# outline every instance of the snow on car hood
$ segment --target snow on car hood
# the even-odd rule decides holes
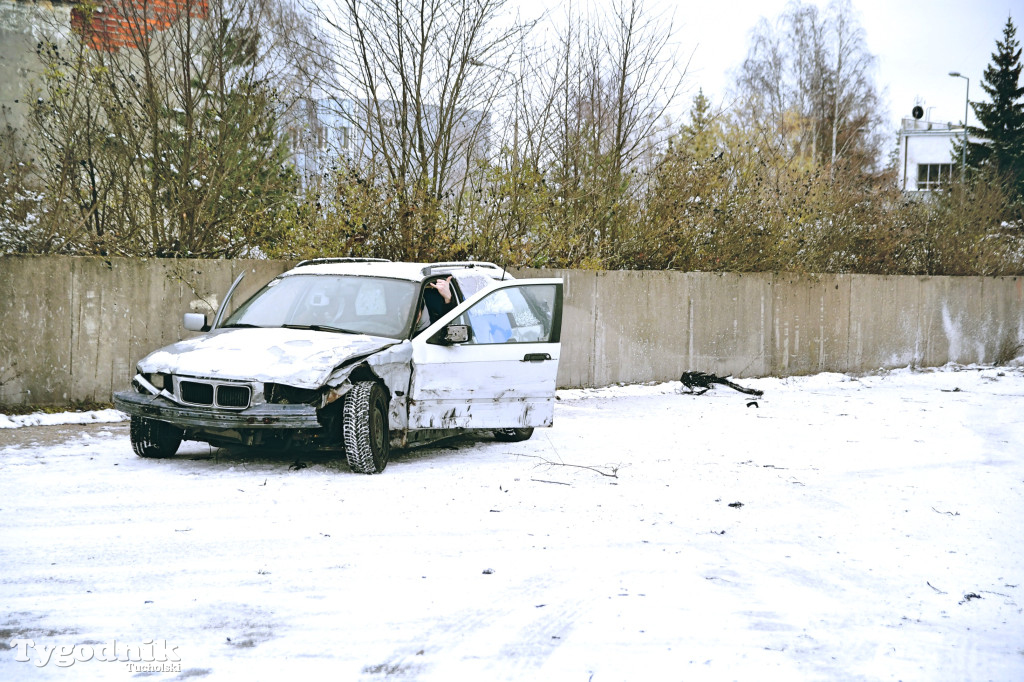
[[[139,362],[139,368],[146,373],[164,373],[216,379],[281,383],[302,388],[317,388],[323,385],[336,367],[348,359],[373,353],[396,343],[394,339],[364,335],[280,328],[230,329],[218,330],[170,345],[152,353]]]

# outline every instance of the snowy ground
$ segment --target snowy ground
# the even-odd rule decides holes
[[[853,378],[838,375],[742,381],[767,392],[756,408],[741,394],[720,387],[701,397],[678,394],[679,384],[560,392],[555,426],[518,445],[471,437],[397,454],[382,476],[352,475],[338,462],[259,457],[188,442],[175,459],[141,460],[131,453],[125,423],[0,429],[0,640],[0,679],[277,679],[542,680],[1024,680],[1024,372],[1020,369],[948,368]],[[112,640],[123,658],[127,646],[169,653],[168,673],[137,672],[143,662],[105,662]]]

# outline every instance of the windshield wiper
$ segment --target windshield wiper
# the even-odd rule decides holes
[[[253,324],[245,323],[234,323],[227,325],[223,325],[222,328],[263,328],[262,326]]]
[[[323,325],[315,324],[311,325],[283,324],[282,328],[293,329],[334,332],[337,333],[344,333],[358,335],[362,335],[365,333],[328,325]]]

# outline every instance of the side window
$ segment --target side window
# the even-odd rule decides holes
[[[471,327],[469,344],[524,343],[557,342],[558,331],[554,323],[557,294],[557,285],[532,285],[497,290],[479,301],[453,322]]]
[[[445,304],[440,293],[427,285],[445,277],[436,277],[424,283],[418,306],[412,336],[416,335],[425,329],[432,323],[448,312],[466,298],[460,290],[460,286],[453,277],[450,281],[452,300],[449,304]]]

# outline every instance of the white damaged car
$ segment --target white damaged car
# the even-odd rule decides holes
[[[155,351],[139,361],[131,390],[114,393],[115,407],[131,415],[130,436],[134,451],[143,458],[174,455],[183,439],[203,441],[217,446],[242,445],[282,448],[343,449],[351,470],[375,474],[385,469],[391,447],[440,438],[468,429],[491,430],[499,440],[527,440],[535,427],[551,426],[560,346],[562,283],[561,279],[515,279],[491,263],[403,263],[369,259],[333,258],[305,261],[274,279],[227,315],[237,279],[211,322],[202,314],[185,314],[185,329],[206,332]]]

